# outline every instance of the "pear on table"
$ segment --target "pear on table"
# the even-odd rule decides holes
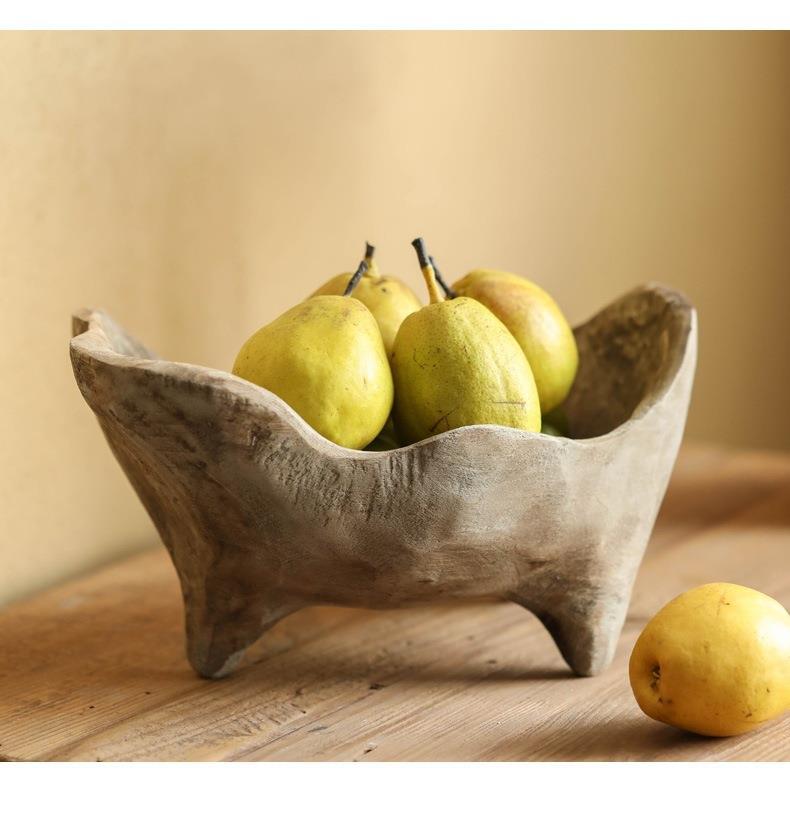
[[[638,704],[647,715],[657,720],[701,735],[723,737],[743,734],[779,717],[790,708],[790,615],[778,601],[754,589],[730,583],[711,583],[686,591],[665,605],[647,624],[635,644],[629,663],[630,683]]]
[[[404,443],[411,443],[451,429],[475,424],[495,424],[536,432],[541,428],[541,416],[537,387],[529,364],[519,344],[500,320],[480,302],[467,297],[445,300],[437,284],[435,269],[421,239],[415,239],[414,244],[430,297],[430,304],[405,318],[396,336],[391,359],[395,396],[393,413],[400,440]]]
[[[376,320],[368,308],[350,295],[368,267],[364,260],[346,285],[342,295],[316,295],[295,306],[252,335],[241,348],[233,366],[234,374],[269,390],[283,400],[317,431],[335,444],[360,450],[374,440],[387,422],[393,402],[393,382],[382,337]]]
[[[367,267],[353,292],[353,296],[367,306],[378,323],[387,354],[391,353],[397,331],[405,317],[420,309],[421,303],[408,286],[395,277],[381,275],[374,254],[375,249],[368,242],[365,259]],[[344,273],[333,277],[311,295],[343,294],[353,274]]]

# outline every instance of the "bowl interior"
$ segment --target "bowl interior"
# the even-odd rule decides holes
[[[574,331],[579,349],[579,370],[571,392],[561,408],[567,420],[569,438],[586,439],[606,435],[637,415],[652,401],[658,400],[681,365],[691,324],[692,308],[680,294],[657,285],[649,285],[627,293]]]

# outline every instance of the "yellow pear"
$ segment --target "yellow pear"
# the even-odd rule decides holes
[[[385,451],[397,449],[401,446],[397,434],[392,416],[390,416],[383,428],[377,436],[365,449],[369,451]]]
[[[537,285],[515,274],[495,270],[479,269],[471,272],[454,284],[452,289],[456,295],[474,298],[491,310],[507,327],[522,348],[530,364],[538,389],[542,413],[547,413],[562,403],[570,390],[578,369],[578,352],[573,332],[557,304],[548,293]]]
[[[778,601],[756,590],[730,583],[711,583],[687,591],[668,603],[650,620],[637,640],[630,659],[629,672],[631,686],[639,706],[649,717],[706,736],[730,736],[745,733],[779,716],[790,707],[790,615]]]
[[[367,269],[354,290],[353,296],[368,307],[378,323],[387,353],[390,354],[398,330],[404,318],[422,307],[420,301],[406,284],[394,277],[381,275],[374,257],[375,248],[368,243],[366,247],[366,255]],[[343,294],[351,277],[352,273],[343,273],[332,278],[311,295]]]
[[[389,418],[393,400],[393,386],[390,368],[378,325],[366,306],[349,295],[367,267],[363,261],[347,286],[345,295],[320,295],[295,306],[252,335],[241,348],[233,366],[234,374],[269,390],[280,397],[316,430],[328,439],[344,447],[361,449],[374,440]]]
[[[535,432],[540,431],[541,419],[538,395],[531,369],[521,348],[500,320],[477,300],[461,297],[446,301],[437,285],[434,268],[420,238],[413,241],[430,296],[430,304],[404,319],[395,340],[391,361],[395,389],[394,420],[402,443],[411,443],[454,428],[479,424],[497,424]]]

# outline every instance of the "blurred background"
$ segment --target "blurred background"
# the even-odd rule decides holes
[[[104,307],[125,327],[166,358],[228,369],[245,338],[335,273],[355,268],[367,238],[376,244],[382,269],[402,277],[421,295],[421,279],[409,241],[419,233],[451,279],[479,265],[523,273],[548,289],[576,324],[637,283],[655,279],[683,290],[700,311],[700,359],[686,438],[759,448],[790,448],[790,93],[790,34],[777,32],[2,32],[0,36],[0,272],[6,331],[0,354],[0,604],[119,555],[157,543],[158,537],[107,447],[73,380],[68,355],[70,313],[81,306]]]

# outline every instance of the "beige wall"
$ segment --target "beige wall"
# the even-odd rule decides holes
[[[735,33],[3,33],[0,37],[0,269],[5,326],[0,394],[0,602],[155,540],[154,531],[110,455],[72,380],[66,351],[71,308],[102,305],[139,337],[168,357],[227,368],[245,336],[332,274],[355,265],[365,238],[378,243],[382,265],[420,288],[409,240],[421,233],[451,277],[482,264],[529,274],[550,289],[577,322],[632,285],[654,277],[684,289],[700,309],[702,353],[689,435],[742,444],[790,447],[788,357],[790,350],[790,39],[787,34]]]

